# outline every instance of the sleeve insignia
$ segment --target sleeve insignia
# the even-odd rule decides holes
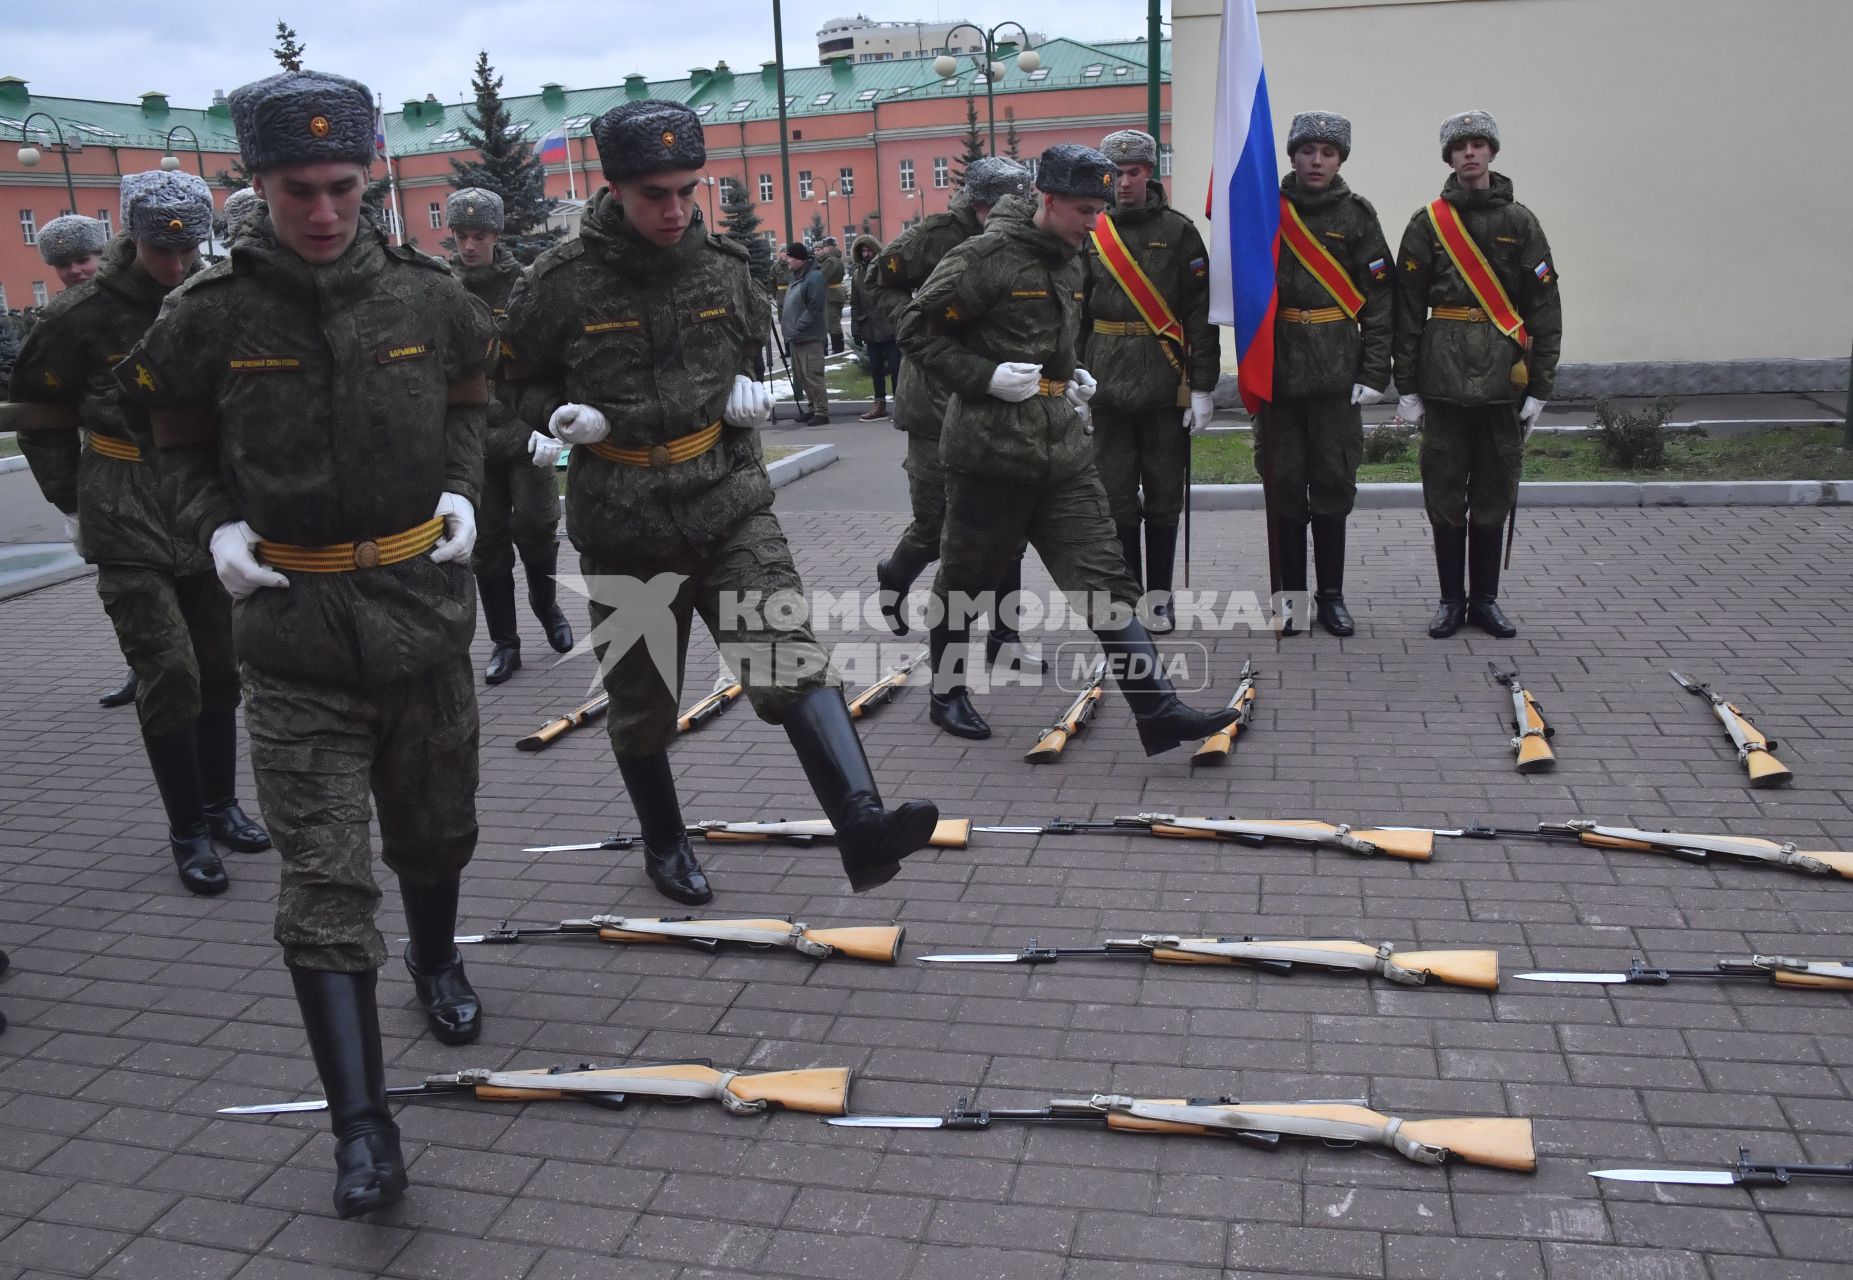
[[[945,319],[949,321],[957,321],[960,317],[957,308],[953,306],[948,306],[945,310]]]
[[[44,382],[46,387],[50,389],[60,389],[63,385],[61,379],[53,372],[48,370],[44,375]]]
[[[137,385],[147,391],[154,391],[156,387],[156,381],[151,371],[144,362],[138,361],[136,365],[135,378]]]
[[[1419,270],[1418,262],[1413,258],[1405,259],[1405,269],[1412,272]]]

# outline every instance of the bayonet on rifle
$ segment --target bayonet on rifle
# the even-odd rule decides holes
[[[1272,1149],[1285,1137],[1311,1138],[1331,1146],[1384,1145],[1416,1163],[1438,1165],[1450,1158],[1527,1173],[1536,1168],[1530,1120],[1487,1117],[1405,1120],[1350,1102],[1249,1103],[1229,1099],[1141,1099],[1122,1095],[1096,1094],[1084,1099],[1055,1099],[1044,1108],[972,1108],[964,1097],[944,1116],[847,1116],[827,1122],[844,1127],[984,1129],[999,1121],[1097,1120],[1114,1130],[1227,1137]]]
[[[1094,713],[1103,694],[1103,687],[1107,672],[1107,659],[1103,654],[1091,668],[1087,683],[1076,695],[1059,719],[1041,736],[1035,745],[1023,758],[1034,765],[1058,761],[1070,739],[1082,731]]]
[[[704,725],[721,715],[742,695],[743,687],[737,680],[718,688],[692,706],[678,717],[677,726],[679,732],[687,733]]]
[[[910,672],[927,657],[927,650],[923,650],[891,670],[887,674],[855,696],[847,705],[852,718],[861,718],[874,709],[890,701],[906,685]]]
[[[1838,961],[1816,961],[1780,956],[1755,955],[1745,958],[1724,958],[1705,968],[1669,968],[1649,965],[1637,957],[1626,971],[1594,972],[1534,972],[1515,975],[1528,981],[1606,985],[1625,984],[1665,985],[1677,978],[1739,979],[1767,979],[1777,986],[1853,990],[1853,963]]]
[[[1853,1161],[1838,1165],[1798,1164],[1755,1162],[1751,1160],[1749,1148],[1741,1146],[1737,1163],[1728,1170],[1656,1169],[1607,1169],[1591,1171],[1591,1176],[1599,1179],[1663,1184],[1765,1188],[1786,1187],[1792,1179],[1801,1178],[1853,1181]]]
[[[1101,945],[1088,947],[1041,947],[1035,940],[1018,952],[925,955],[918,958],[925,963],[1046,964],[1065,958],[1094,957],[1139,957],[1160,963],[1195,965],[1250,965],[1273,973],[1290,974],[1300,965],[1335,972],[1352,971],[1377,975],[1405,985],[1421,985],[1429,980],[1487,990],[1498,988],[1498,951],[1464,950],[1401,952],[1388,943],[1376,945],[1346,940],[1189,937],[1147,933],[1136,938],[1108,939]]]
[[[544,937],[591,937],[608,944],[681,942],[699,949],[713,951],[725,942],[760,948],[789,948],[814,959],[826,959],[838,954],[885,964],[897,960],[905,928],[898,926],[871,926],[828,929],[778,919],[633,918],[614,915],[598,915],[583,919],[570,919],[548,926],[515,925],[505,921],[486,933],[456,936],[457,944],[510,944]]]
[[[1517,670],[1503,672],[1496,662],[1487,663],[1491,679],[1508,690],[1512,701],[1515,733],[1510,745],[1515,749],[1517,771],[1521,773],[1543,772],[1554,768],[1557,759],[1547,740],[1554,736],[1554,730],[1541,715],[1541,706],[1532,694],[1519,682]]]
[[[518,750],[526,752],[535,752],[543,749],[560,736],[574,729],[593,722],[600,718],[608,711],[609,695],[603,692],[561,716],[546,723],[534,733],[519,740],[516,745]]]
[[[1233,717],[1222,729],[1205,740],[1191,758],[1192,765],[1212,765],[1224,762],[1232,750],[1240,732],[1251,725],[1256,700],[1255,673],[1250,659],[1242,669],[1238,686],[1228,705]]]
[[[716,843],[777,843],[805,844],[834,841],[834,827],[827,818],[795,821],[739,822],[707,820],[687,825],[686,835]],[[568,852],[629,848],[641,840],[640,836],[617,834],[598,841],[529,847],[522,852],[538,853]],[[973,827],[969,819],[940,819],[929,841],[930,846],[944,848],[965,848]]]
[[[1792,780],[1792,773],[1771,752],[1779,745],[1773,740],[1767,739],[1754,727],[1737,707],[1714,692],[1709,684],[1694,680],[1677,671],[1669,671],[1670,675],[1689,693],[1708,700],[1715,715],[1728,733],[1737,749],[1738,759],[1747,769],[1751,787],[1767,788],[1785,785]]]
[[[468,1092],[482,1100],[519,1102],[576,1099],[616,1107],[635,1097],[655,1097],[682,1101],[712,1100],[733,1114],[753,1114],[775,1107],[830,1116],[844,1115],[852,1073],[849,1068],[820,1068],[749,1075],[692,1062],[629,1068],[602,1068],[594,1066],[517,1071],[474,1069],[428,1076],[421,1084],[386,1090],[389,1096],[412,1098]],[[325,1100],[223,1107],[218,1114],[256,1115],[325,1110]]]
[[[1657,853],[1701,863],[1714,854],[1748,863],[1764,863],[1813,874],[1853,877],[1853,853],[1827,850],[1799,850],[1796,845],[1762,839],[1647,830],[1599,824],[1593,820],[1579,819],[1563,823],[1538,823],[1535,830],[1494,829],[1494,834],[1501,837],[1570,838],[1592,847]]]

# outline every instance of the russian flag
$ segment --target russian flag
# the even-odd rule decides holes
[[[543,164],[550,163],[568,163],[567,133],[563,119],[555,130],[547,134],[542,140],[539,150],[539,158]]]
[[[1279,177],[1255,0],[1224,0],[1214,126],[1212,206],[1216,224],[1210,245],[1211,321],[1235,329],[1238,385],[1244,404],[1251,413],[1272,399],[1280,205]]]

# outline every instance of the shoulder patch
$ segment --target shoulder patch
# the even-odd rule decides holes
[[[1350,195],[1350,200],[1357,206],[1370,218],[1374,221],[1377,217],[1376,210],[1368,199],[1353,191]]]

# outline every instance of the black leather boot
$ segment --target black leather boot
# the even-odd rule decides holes
[[[195,739],[207,820],[211,838],[238,853],[253,853],[271,849],[272,843],[266,831],[243,811],[236,798],[237,707],[203,709],[195,724]]]
[[[481,1034],[481,1003],[465,972],[462,957],[454,942],[461,880],[454,878],[432,886],[416,886],[401,877],[399,884],[410,937],[403,957],[433,1036],[448,1046],[474,1042]]]
[[[98,697],[99,706],[111,708],[127,705],[135,700],[139,686],[139,678],[132,668],[127,671],[123,682]]]
[[[985,649],[987,668],[996,667],[1002,658],[1007,670],[1025,674],[1046,674],[1050,667],[1039,651],[1031,648],[1024,642],[1015,627],[1016,610],[1005,608],[1006,602],[1022,590],[1022,565],[1020,557],[1012,566],[996,589],[996,600],[991,613],[991,629],[986,640]]]
[[[377,973],[371,970],[353,973],[290,968],[295,993],[328,1106],[331,1127],[336,1139],[336,1181],[333,1198],[337,1214],[343,1219],[385,1208],[402,1200],[408,1183],[397,1127],[387,1107],[382,1052],[376,1002]]]
[[[1427,633],[1433,638],[1446,638],[1455,635],[1464,623],[1466,614],[1465,563],[1466,559],[1467,529],[1463,526],[1438,526],[1434,528],[1435,555],[1440,591],[1440,599]]]
[[[1470,525],[1468,532],[1468,569],[1469,585],[1466,620],[1495,638],[1513,638],[1518,630],[1503,613],[1497,603],[1501,566],[1502,526]]]
[[[1275,547],[1279,562],[1275,590],[1290,596],[1281,635],[1293,636],[1310,627],[1310,621],[1291,612],[1307,591],[1306,555],[1307,551],[1307,522],[1298,518],[1278,517],[1275,522]]]
[[[932,562],[933,556],[920,552],[903,538],[888,557],[877,562],[876,574],[880,595],[878,599],[881,616],[896,636],[905,636],[910,628],[901,613],[906,595],[921,572]]]
[[[1149,602],[1149,630],[1156,634],[1165,634],[1174,630],[1175,622],[1171,596],[1173,589],[1175,557],[1179,530],[1177,525],[1162,525],[1147,521],[1145,525],[1145,555],[1146,563],[1145,586]]]
[[[479,596],[487,630],[493,645],[492,655],[485,669],[485,684],[496,685],[505,682],[521,668],[520,645],[515,612],[513,572],[511,568],[502,572],[477,575]]]
[[[194,723],[164,734],[143,734],[144,743],[168,821],[170,849],[176,863],[181,882],[190,892],[207,897],[225,892],[229,882],[220,859],[213,848],[204,799]]]
[[[1109,667],[1135,716],[1142,745],[1148,757],[1168,751],[1186,742],[1205,739],[1228,725],[1229,711],[1225,708],[1204,712],[1196,711],[1180,702],[1170,681],[1162,675],[1156,650],[1145,626],[1134,617],[1118,630],[1097,630],[1095,634],[1108,654]]]
[[[644,846],[646,875],[661,894],[684,905],[700,905],[710,902],[714,894],[690,847],[666,751],[647,756],[618,758],[618,766],[639,821]]]
[[[946,615],[929,631],[929,662],[934,674],[930,690],[929,718],[933,723],[952,735],[971,740],[984,740],[991,736],[990,728],[971,702],[969,689],[962,680],[949,684],[955,675],[962,675],[962,664],[967,660],[968,628],[962,618],[958,627],[953,626],[950,617]],[[950,671],[947,666],[950,660],[956,667]],[[946,614],[952,609],[948,603]]]
[[[572,628],[558,602],[555,575],[557,568],[558,544],[549,541],[545,552],[531,561],[523,555],[529,603],[534,616],[540,621],[551,648],[558,653],[566,653],[574,647],[574,636]]]
[[[1116,529],[1129,574],[1143,586],[1144,564],[1141,553],[1141,525],[1135,524],[1117,524]]]
[[[938,807],[930,801],[910,800],[891,810],[884,809],[872,772],[839,689],[825,688],[810,691],[787,711],[782,723],[815,793],[833,826],[840,858],[853,890],[860,892],[886,883],[898,873],[901,859],[928,844],[938,822]]]
[[[1317,588],[1315,603],[1318,621],[1330,634],[1340,637],[1355,635],[1355,624],[1343,598],[1343,585],[1347,522],[1344,516],[1313,517],[1310,523]]]

